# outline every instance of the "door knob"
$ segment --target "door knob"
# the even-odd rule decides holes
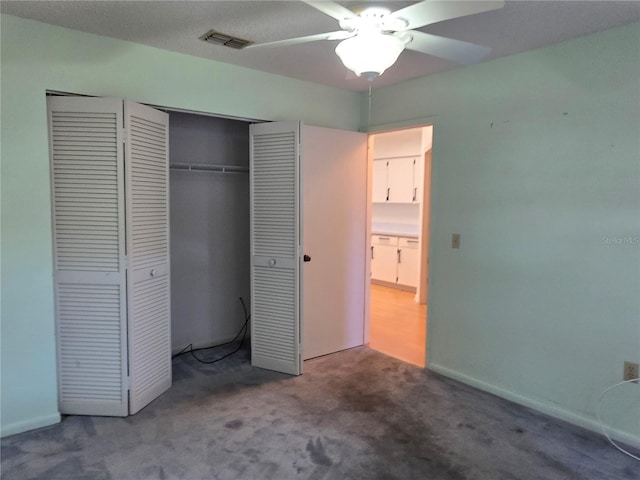
[[[303,261],[305,262],[309,262],[311,261],[311,257],[310,256],[305,254],[303,257]]]

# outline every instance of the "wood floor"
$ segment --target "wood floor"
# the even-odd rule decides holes
[[[371,284],[370,333],[370,347],[383,353],[404,361],[420,366],[425,367],[426,333],[426,305],[419,305],[414,301],[415,294],[387,287]]]

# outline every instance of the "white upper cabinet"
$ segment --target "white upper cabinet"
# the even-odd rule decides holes
[[[373,175],[372,198],[373,203],[384,203],[388,201],[387,171],[388,160],[373,160]]]
[[[419,202],[420,194],[422,188],[421,175],[422,170],[420,166],[422,162],[419,156],[405,157],[383,159],[375,159],[373,163],[373,177],[372,200],[375,203],[415,203]]]
[[[404,157],[402,158],[389,159],[387,172],[389,195],[389,203],[411,203],[415,201],[414,194],[414,177],[415,157]]]
[[[374,154],[372,202],[377,203],[419,203],[422,196],[424,170],[423,154],[431,148],[431,130],[426,137],[423,128],[409,129],[375,134],[373,144]]]

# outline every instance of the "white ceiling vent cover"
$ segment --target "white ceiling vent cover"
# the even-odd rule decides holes
[[[199,38],[207,42],[218,45],[221,45],[236,49],[242,49],[254,43],[250,41],[243,39],[235,37],[222,33],[215,30],[210,30]]]

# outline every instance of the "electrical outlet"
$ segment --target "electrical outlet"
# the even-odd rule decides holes
[[[631,380],[636,379],[634,383],[638,383],[637,379],[639,378],[639,364],[633,362],[625,361],[624,364],[623,381]]]
[[[454,233],[452,234],[451,243],[451,248],[455,249],[459,249],[460,247],[460,234],[458,233]]]

